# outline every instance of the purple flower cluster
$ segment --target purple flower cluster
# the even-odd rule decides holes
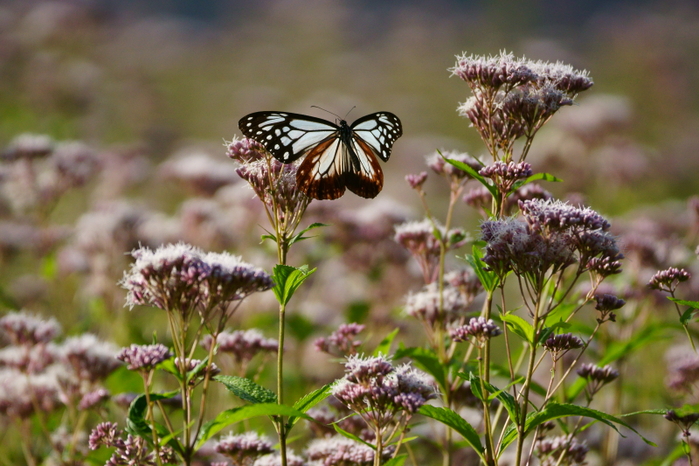
[[[620,272],[620,261],[623,257],[619,250],[615,239],[609,232],[610,224],[600,215],[588,208],[575,207],[560,201],[535,199],[521,202],[520,206],[526,222],[522,222],[512,218],[488,221],[481,223],[482,238],[488,243],[483,261],[502,278],[511,271],[520,276],[541,277],[548,271],[556,274],[573,264],[578,263],[581,271],[590,271],[601,277]]]
[[[25,312],[11,312],[0,318],[0,330],[4,336],[6,336],[11,344],[16,345],[27,345],[31,346],[49,342],[61,334],[61,327],[55,318],[43,319]]]
[[[467,82],[473,94],[459,109],[460,114],[469,118],[472,124],[476,128],[494,156],[500,149],[505,154],[511,154],[514,141],[523,136],[530,138],[563,106],[571,105],[577,94],[591,87],[593,83],[585,71],[579,71],[561,63],[536,62],[522,58],[516,58],[511,54],[503,52],[496,56],[486,56],[463,55],[457,58],[457,63],[451,70],[453,74]]]
[[[233,140],[227,143],[227,156],[241,164],[245,164],[264,159],[266,152],[265,147],[253,139],[245,138],[238,139],[234,138]]]
[[[533,174],[532,168],[530,164],[526,162],[522,162],[516,163],[511,161],[507,163],[501,161],[497,161],[492,164],[480,169],[479,174],[486,178],[490,178],[501,193],[509,193],[516,181],[528,178]]]
[[[649,281],[648,286],[652,289],[673,293],[679,284],[688,280],[691,278],[691,274],[684,269],[680,269],[673,267],[657,272]]]
[[[230,434],[222,438],[216,443],[214,448],[216,452],[227,457],[232,461],[234,466],[252,466],[256,459],[262,456],[273,452],[272,443],[268,440],[255,432],[248,432],[243,434],[237,435]]]
[[[558,357],[558,353],[566,352],[572,349],[582,348],[584,346],[584,342],[578,337],[570,333],[562,334],[553,335],[544,342],[543,347],[548,351],[557,355]]]
[[[340,324],[337,330],[327,337],[318,338],[314,343],[316,350],[336,356],[349,356],[357,353],[357,348],[363,343],[354,339],[357,335],[365,329],[364,325],[356,323]]]
[[[472,302],[475,295],[467,295],[461,292],[459,288],[446,284],[442,290],[440,307],[440,291],[436,283],[431,283],[424,286],[420,292],[414,293],[410,293],[407,298],[405,308],[405,313],[413,317],[426,324],[428,328],[432,329],[447,326],[463,319],[469,306]]]
[[[168,348],[161,344],[145,345],[140,345],[132,344],[131,346],[123,348],[116,357],[119,360],[127,364],[128,369],[134,371],[143,371],[147,372],[153,369],[160,363],[172,357],[173,355]]]
[[[168,446],[160,446],[156,457],[156,452],[151,451],[149,444],[144,438],[128,434],[124,440],[123,435],[123,431],[117,427],[116,423],[106,422],[96,425],[89,437],[88,443],[91,450],[95,450],[103,446],[116,449],[104,466],[129,466],[133,465],[150,466],[155,466],[159,464],[174,464],[176,461],[176,456],[172,448]]]
[[[477,317],[475,318],[471,318],[467,324],[451,330],[450,335],[455,342],[471,341],[471,338],[477,346],[483,346],[488,339],[499,335],[503,332],[494,322],[491,318],[487,320],[483,317]]]
[[[394,368],[389,359],[384,356],[364,357],[355,355],[348,358],[345,366],[346,376],[334,384],[332,394],[351,410],[359,414],[374,432],[381,432],[385,426],[399,423],[398,414],[404,420],[408,419],[427,401],[436,397],[434,384],[427,375],[412,368],[408,364]]]
[[[577,374],[582,378],[586,379],[587,381],[586,391],[589,397],[593,396],[605,385],[619,377],[619,372],[615,369],[608,365],[600,367],[590,363],[585,363],[577,370]]]
[[[423,274],[426,283],[431,283],[437,279],[438,267],[441,246],[440,239],[435,236],[436,232],[445,243],[447,250],[457,249],[466,243],[466,233],[461,229],[451,229],[447,231],[442,225],[434,224],[428,218],[420,221],[406,222],[395,227],[395,241],[408,250],[418,262]]]
[[[406,175],[405,179],[412,189],[416,190],[421,191],[423,185],[427,179],[428,175],[425,171],[420,172],[422,173],[416,174],[410,174]]]
[[[366,445],[342,436],[337,435],[333,437],[313,440],[308,446],[305,452],[307,457],[312,461],[316,461],[325,466],[356,466],[372,464],[375,456],[374,449]],[[386,457],[390,455],[392,448],[390,449],[384,449],[382,456]]]
[[[89,334],[84,334],[66,339],[59,351],[60,357],[67,365],[71,367],[80,380],[85,380],[92,383],[103,380],[120,366],[120,362],[116,359],[117,353],[117,349],[115,345],[98,339],[95,335]]]
[[[271,277],[262,270],[242,261],[240,257],[234,256],[227,253],[206,253],[195,247],[181,243],[162,246],[154,251],[143,247],[131,253],[137,259],[120,283],[127,291],[127,306],[146,305],[157,307],[172,312],[180,313],[184,321],[188,321],[195,311],[200,312],[203,320],[208,321],[212,316],[208,314],[214,309],[223,308],[233,301],[241,300],[253,293],[270,289],[274,285]]]
[[[246,364],[255,357],[258,353],[273,353],[277,351],[278,347],[278,343],[276,339],[266,338],[258,329],[249,329],[247,330],[238,330],[231,332],[221,332],[216,339],[217,348],[218,353],[225,353],[231,355],[238,364]],[[207,335],[202,338],[201,345],[204,349],[209,350],[213,341],[212,335]]]
[[[585,443],[580,443],[573,437],[569,435],[554,437],[547,437],[536,441],[535,446],[535,452],[542,466],[569,465],[569,466],[582,465],[586,464],[585,460],[589,449]]]

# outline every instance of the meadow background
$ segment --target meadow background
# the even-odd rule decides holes
[[[284,110],[334,118],[309,106],[316,105],[350,119],[384,109],[400,116],[405,129],[384,169],[387,185],[374,201],[348,195],[337,201],[313,201],[306,220],[332,224],[295,248],[289,263],[319,268],[291,310],[288,362],[291,398],[343,374],[341,366],[313,349],[313,340],[347,321],[371,324],[366,339],[375,344],[397,326],[402,329],[397,340],[416,346],[424,336],[401,312],[407,292],[421,288],[421,275],[409,255],[392,240],[394,224],[423,218],[419,200],[404,181],[405,175],[425,170],[425,157],[438,149],[485,154],[477,134],[455,110],[470,95],[467,86],[448,72],[458,53],[496,54],[503,49],[533,59],[564,62],[589,71],[596,84],[570,107],[563,108],[540,133],[528,159],[536,171],[553,173],[564,181],[544,186],[559,198],[581,201],[612,220],[614,234],[652,255],[656,269],[629,253],[623,267],[631,272],[615,282],[620,287],[642,286],[655,271],[671,266],[695,267],[699,214],[693,198],[699,191],[699,5],[693,1],[382,1],[124,1],[0,1],[0,146],[5,147],[0,165],[0,312],[25,309],[59,321],[67,337],[89,331],[120,346],[150,342],[155,331],[161,341],[167,341],[164,312],[123,307],[125,292],[116,285],[131,261],[125,253],[141,244],[151,246],[183,240],[208,250],[227,250],[270,271],[275,259],[272,244],[259,242],[265,213],[226,155],[224,142],[238,136],[237,119],[254,110]],[[628,358],[622,405],[608,407],[617,412],[674,407],[684,398],[665,387],[674,352],[687,350],[685,335],[677,330],[675,313],[659,298],[644,318],[661,331]],[[632,438],[621,441],[618,464],[639,464],[640,458],[661,458],[675,446],[675,430],[659,417],[637,417],[633,424],[661,446],[650,450]],[[259,328],[272,338],[276,330],[275,300],[268,292],[245,302],[230,328]],[[13,154],[26,144],[50,147],[59,162],[39,162],[30,168],[14,162]],[[140,389],[138,378],[121,368],[106,381],[111,393]],[[479,216],[465,204],[457,208],[455,224],[476,237]],[[448,187],[431,178],[425,188],[438,214]],[[10,445],[17,434],[6,424],[1,438],[9,464],[22,464]],[[699,281],[693,279],[683,287],[683,299],[697,299]],[[259,383],[273,387],[273,372],[264,368]],[[219,407],[231,401],[221,392]]]

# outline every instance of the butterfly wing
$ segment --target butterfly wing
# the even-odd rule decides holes
[[[240,129],[246,137],[253,139],[263,145],[275,158],[284,163],[291,163],[310,151],[321,142],[338,135],[339,127],[333,123],[316,117],[292,113],[271,111],[265,111],[252,113],[240,119],[239,124]]]
[[[398,117],[392,113],[388,112],[380,112],[367,115],[355,121],[351,126],[355,140],[360,139],[370,148],[372,153],[384,161],[388,161],[392,147],[395,142],[402,134],[402,124]]]
[[[317,199],[336,199],[342,196],[346,189],[346,174],[352,172],[351,166],[352,162],[346,144],[338,137],[329,137],[311,148],[306,157],[299,165],[296,178],[298,188],[304,192],[310,197]]]

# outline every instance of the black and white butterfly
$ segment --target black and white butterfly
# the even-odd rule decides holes
[[[284,163],[291,163],[305,155],[297,170],[297,187],[311,197],[317,199],[337,199],[348,189],[363,198],[374,198],[383,188],[383,172],[376,158],[388,161],[394,143],[402,134],[402,126],[398,117],[389,112],[378,112],[359,118],[350,125],[343,119],[337,124],[320,118],[300,114],[272,111],[250,113],[239,121],[239,127],[245,136],[259,142],[278,160]]]

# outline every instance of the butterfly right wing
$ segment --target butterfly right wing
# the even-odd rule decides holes
[[[284,163],[291,163],[307,153],[312,152],[320,143],[334,138],[339,130],[338,126],[328,121],[315,117],[293,113],[270,111],[263,111],[249,114],[239,120],[239,127],[245,136],[256,141],[261,144],[278,160]]]

